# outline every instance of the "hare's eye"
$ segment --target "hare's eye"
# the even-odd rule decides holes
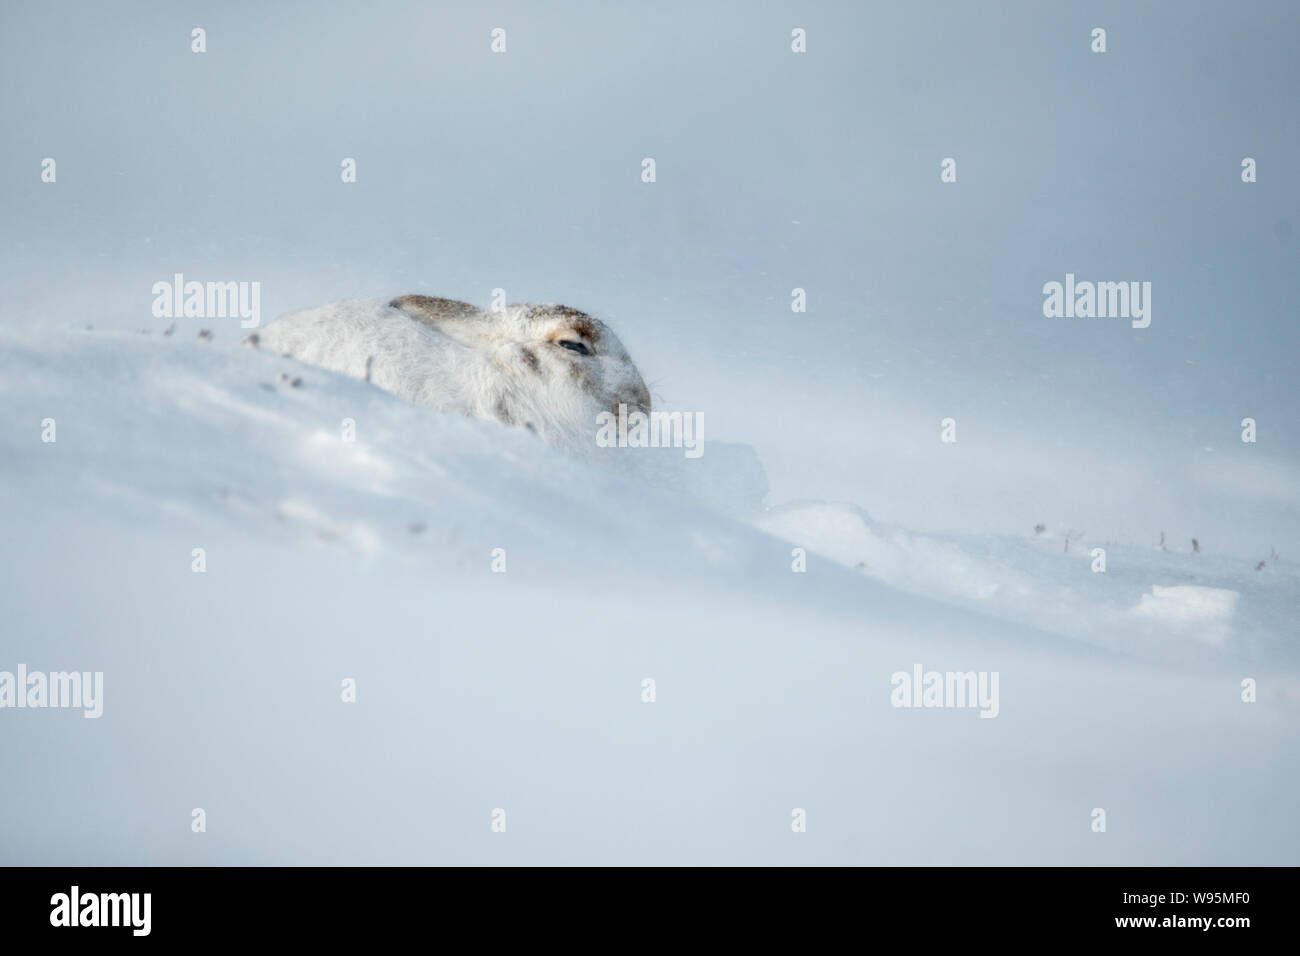
[[[589,348],[583,343],[579,341],[567,340],[561,340],[556,343],[563,348],[585,355],[591,354]]]

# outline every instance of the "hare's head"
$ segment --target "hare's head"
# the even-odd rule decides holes
[[[652,401],[641,375],[620,340],[604,323],[576,309],[554,304],[509,305],[498,311],[485,311],[463,302],[410,294],[393,300],[389,305],[433,327],[457,343],[487,355],[504,376],[501,406],[493,416],[511,424],[531,425],[530,416],[541,418],[543,422],[565,421],[567,427],[594,431],[599,411],[617,412],[620,404],[649,414]]]

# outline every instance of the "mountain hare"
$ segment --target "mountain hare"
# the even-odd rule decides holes
[[[386,302],[371,300],[344,301],[284,316],[258,332],[258,344],[306,362],[366,380],[411,402],[534,431],[552,444],[577,450],[593,446],[598,414],[607,410],[617,415],[619,404],[650,414],[651,398],[639,372],[618,338],[603,322],[574,309],[554,304],[523,304],[489,312],[460,301],[409,294]]]

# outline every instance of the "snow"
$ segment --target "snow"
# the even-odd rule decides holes
[[[1058,538],[940,538],[876,524],[858,507],[805,502],[734,517],[657,480],[686,462],[679,449],[661,449],[664,468],[570,460],[527,434],[414,407],[367,384],[228,341],[63,329],[4,333],[0,343],[0,502],[6,666],[104,671],[103,717],[27,709],[1,713],[0,763],[43,770],[8,777],[0,835],[3,860],[18,863],[1060,863],[1262,863],[1294,860],[1297,840],[1291,821],[1300,684],[1290,651],[1242,632],[1243,614],[1257,600],[1272,637],[1291,633],[1282,605],[1295,602],[1295,566],[1235,573],[1187,554],[1113,552],[1106,574],[1092,574],[1083,541],[1065,553]],[[890,676],[914,668],[999,673],[999,713],[892,708]],[[754,457],[731,449],[712,468],[753,497]],[[1108,832],[1089,831],[1092,808],[1108,810]],[[1258,680],[1259,703],[1242,703],[1240,681]],[[808,549],[807,573],[791,573],[794,546]],[[808,811],[807,833],[790,832],[793,809]],[[507,833],[490,832],[493,809],[507,810]],[[357,702],[340,701],[343,679],[357,680]],[[189,830],[194,807],[206,810],[207,832]],[[40,441],[42,419],[56,419],[57,441]],[[507,572],[491,572],[492,549],[505,548]],[[206,573],[190,571],[195,547],[206,549]],[[343,418],[356,420],[356,442],[340,439]],[[656,702],[641,701],[644,678],[656,681]]]
[[[1138,605],[1131,611],[1134,615],[1166,623],[1173,629],[1191,631],[1201,639],[1217,645],[1231,638],[1230,624],[1240,593],[1230,589],[1188,585],[1165,587],[1153,584],[1151,593],[1142,595]]]
[[[859,507],[820,502],[801,502],[774,508],[754,520],[756,525],[785,539],[806,545],[843,566],[910,593],[937,597],[1012,621],[1028,622],[1044,630],[1155,660],[1181,660],[1199,651],[1192,644],[1231,645],[1252,656],[1293,666],[1296,660],[1296,596],[1300,587],[1294,562],[1279,561],[1257,572],[1251,562],[1231,557],[1173,553],[1045,532],[1021,536],[965,535],[929,535],[875,522]],[[1248,595],[1247,608],[1237,609],[1242,594]],[[1102,571],[1095,550],[1104,552],[1105,565]]]
[[[828,4],[799,12],[809,51],[790,53],[791,5],[766,1],[694,8],[502,1],[491,8],[399,0],[374,6],[209,5],[192,21],[122,4],[3,4],[0,30],[0,671],[103,671],[104,714],[0,708],[0,863],[865,863],[1296,864],[1300,718],[1300,457],[1295,186],[1285,164],[1300,151],[1294,104],[1300,5],[1272,0],[1242,19],[1209,2],[1109,5],[1107,54],[1089,52],[1089,23],[1067,5]],[[705,449],[602,449],[582,462],[523,433],[421,409],[363,383],[244,346],[240,318],[155,318],[153,288],[179,274],[195,282],[257,283],[261,320],[338,301],[425,293],[474,303],[562,302],[607,322],[634,358],[659,409],[702,415]],[[1152,324],[1043,317],[1041,287],[1064,276],[1151,283]],[[997,718],[966,708],[891,707],[892,674],[998,673]],[[489,52],[494,26],[509,30],[509,53]],[[943,157],[957,159],[958,182],[938,181]],[[1240,181],[1243,156],[1258,159],[1258,182]],[[207,29],[207,53],[190,52],[193,27]],[[491,832],[492,809],[507,810],[508,832]],[[791,832],[792,809],[807,810],[807,833]]]

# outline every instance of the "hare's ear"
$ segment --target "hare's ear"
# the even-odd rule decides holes
[[[448,322],[462,322],[481,316],[481,310],[465,302],[421,295],[406,295],[395,298],[388,303],[390,307],[394,308],[413,318],[427,323],[437,328]]]

